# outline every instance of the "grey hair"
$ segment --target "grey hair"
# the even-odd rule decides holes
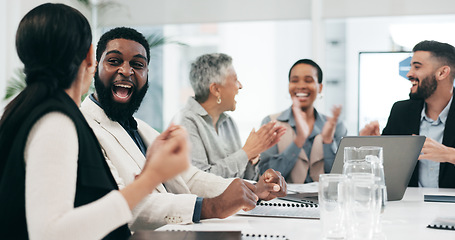
[[[195,94],[195,99],[200,103],[205,102],[208,98],[210,91],[210,83],[224,84],[224,81],[228,73],[228,69],[232,68],[232,58],[226,54],[220,53],[213,53],[211,54],[206,54],[199,57],[191,64],[190,78],[190,82]]]

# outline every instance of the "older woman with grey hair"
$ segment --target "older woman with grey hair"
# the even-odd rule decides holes
[[[242,148],[237,126],[231,117],[225,111],[234,111],[236,107],[235,97],[242,85],[238,80],[233,66],[231,57],[221,52],[199,56],[191,66],[190,79],[195,96],[189,98],[187,104],[174,119],[186,128],[190,136],[191,148],[191,157],[193,165],[205,171],[225,177],[236,177],[253,180],[257,180],[259,175],[257,166],[259,159],[259,154],[276,144],[284,133],[284,127],[277,126],[275,121],[263,126],[257,131],[253,129]]]

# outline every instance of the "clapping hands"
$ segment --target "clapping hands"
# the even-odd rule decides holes
[[[252,130],[249,135],[243,148],[247,155],[249,160],[255,159],[260,153],[265,151],[279,142],[281,137],[285,132],[286,128],[277,124],[276,121],[271,121],[261,127],[258,131]]]
[[[323,141],[324,144],[328,144],[333,142],[333,139],[335,132],[338,119],[341,113],[342,107],[341,105],[334,105],[332,109],[332,117],[327,117],[327,120],[323,127],[321,134]]]

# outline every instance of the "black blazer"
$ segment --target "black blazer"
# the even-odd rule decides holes
[[[421,114],[424,104],[424,100],[405,100],[396,102],[393,106],[390,113],[387,124],[382,133],[384,135],[409,135],[414,134],[419,135]],[[443,136],[443,145],[450,147],[455,147],[455,103],[453,100],[449,110]],[[455,165],[450,163],[444,162],[446,163],[440,163],[439,178],[439,188],[455,188]],[[420,162],[417,162],[416,168],[415,168],[409,184],[410,187],[417,187],[419,178],[418,171]]]

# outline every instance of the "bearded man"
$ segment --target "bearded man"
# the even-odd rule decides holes
[[[455,106],[453,102],[453,98],[455,71],[455,49],[452,45],[435,41],[422,41],[413,48],[413,56],[411,62],[411,68],[407,76],[412,85],[410,92],[410,99],[396,102],[393,106],[386,126],[383,130],[382,135],[423,135],[427,138],[409,184],[412,187],[455,188]],[[379,135],[379,125],[377,121],[369,124],[360,131],[360,135]]]
[[[105,158],[120,189],[132,182],[144,166],[147,148],[156,149],[160,147],[164,139],[158,132],[144,122],[133,117],[133,113],[138,109],[147,90],[148,84],[148,66],[150,58],[150,51],[148,43],[142,34],[131,28],[121,27],[112,29],[101,36],[96,49],[97,70],[95,77],[96,92],[85,99],[81,106],[81,110],[99,141]],[[286,183],[280,173],[270,169],[263,174],[255,185],[240,179],[227,179],[202,171],[192,165],[188,170],[174,178],[160,185],[133,210],[133,220],[130,224],[130,230],[153,229],[168,223],[190,223],[209,218],[225,218],[242,209],[247,210],[254,208],[259,199],[269,200],[276,197],[286,195]]]

